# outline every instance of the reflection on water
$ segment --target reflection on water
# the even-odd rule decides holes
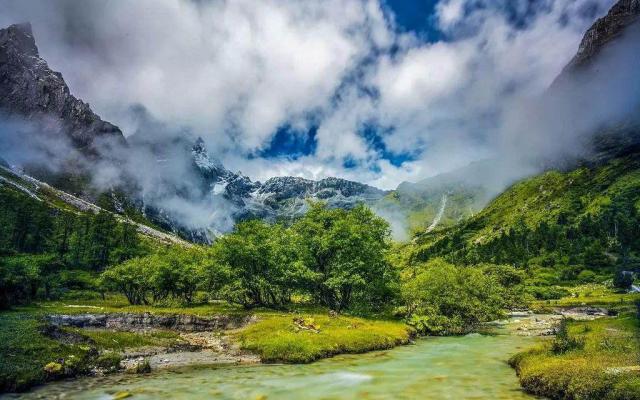
[[[55,383],[23,396],[27,398],[112,399],[117,392],[129,392],[134,399],[347,399],[533,399],[521,392],[514,371],[505,363],[510,355],[532,344],[535,339],[508,335],[491,336],[469,335],[464,337],[430,338],[420,340],[414,345],[397,348],[393,350],[359,355],[345,355],[306,365],[277,365],[201,367],[159,372],[142,376],[121,375]]]

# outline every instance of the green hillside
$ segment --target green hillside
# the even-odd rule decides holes
[[[458,264],[474,264],[486,262],[513,264],[519,266],[534,265],[544,267],[558,266],[577,274],[586,269],[604,272],[619,268],[632,269],[637,267],[640,248],[640,158],[637,153],[621,158],[617,158],[597,167],[582,167],[569,172],[550,171],[516,183],[496,198],[481,212],[458,225],[418,236],[412,249],[417,260],[426,260],[439,255]]]

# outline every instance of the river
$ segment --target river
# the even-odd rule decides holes
[[[43,398],[48,399],[111,399],[126,392],[134,399],[261,399],[457,399],[534,399],[521,391],[514,371],[505,363],[510,355],[533,344],[535,338],[507,335],[487,336],[472,334],[467,336],[419,339],[416,344],[388,350],[358,355],[343,355],[305,365],[254,365],[194,367],[156,372],[146,375],[133,375],[119,374],[103,377],[53,383],[21,396],[27,399]]]

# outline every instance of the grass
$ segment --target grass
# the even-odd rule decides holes
[[[609,308],[613,309],[622,308],[627,308],[635,301],[640,299],[640,293],[619,293],[608,287],[602,284],[586,284],[577,286],[563,288],[569,291],[571,295],[558,300],[545,300],[535,301],[532,306],[533,308],[556,307],[565,307],[588,306]]]
[[[120,312],[137,313],[149,312],[159,314],[192,314],[201,316],[247,312],[239,308],[222,303],[182,307],[129,306],[122,296],[108,296],[106,300],[84,300],[79,304],[75,302],[51,302],[35,303],[29,306],[17,307],[12,311],[0,311],[0,393],[26,390],[30,387],[51,380],[75,375],[85,372],[95,363],[97,355],[96,349],[121,351],[127,348],[146,346],[170,346],[179,342],[178,333],[161,331],[145,333],[119,332],[106,330],[68,329],[95,340],[95,347],[84,344],[65,344],[47,337],[40,332],[43,327],[43,316],[51,314],[110,313]],[[59,363],[64,359],[64,368],[57,374],[46,373],[44,367],[51,362]]]
[[[615,318],[604,318],[585,322],[569,321],[567,325],[569,338],[582,344],[563,352],[554,351],[553,342],[549,342],[528,351],[515,355],[510,362],[516,369],[522,386],[530,393],[555,399],[612,400],[627,400],[640,399],[640,328],[638,319],[630,312]]]
[[[389,321],[376,321],[344,316],[331,317],[325,314],[283,315],[274,315],[261,316],[261,320],[236,334],[236,338],[244,349],[258,354],[263,362],[306,363],[321,358],[343,353],[359,353],[375,350],[386,349],[409,342],[412,333],[404,323]],[[320,332],[314,332],[298,328],[292,319],[295,317],[303,317],[307,323],[313,324]]]
[[[178,334],[172,331],[128,332],[99,329],[66,328],[66,330],[92,339],[95,344],[64,344],[46,337],[40,333],[44,316],[52,314],[121,313],[188,314],[202,316],[246,314],[256,314],[260,321],[232,334],[239,342],[242,348],[257,353],[264,362],[307,362],[341,353],[356,353],[389,348],[409,341],[411,332],[407,326],[400,322],[359,318],[343,316],[329,317],[326,310],[316,307],[297,306],[295,314],[263,309],[248,310],[224,303],[204,304],[185,307],[179,305],[162,307],[152,306],[130,306],[122,296],[112,296],[102,299],[36,303],[0,313],[0,392],[21,391],[46,381],[79,374],[98,363],[98,351],[117,352],[127,349],[145,346],[171,347],[182,342]],[[318,333],[296,329],[293,317],[301,317],[318,328]],[[60,364],[61,359],[65,361],[61,372],[53,375],[45,372],[45,366],[53,362]],[[79,360],[72,369],[70,360]]]
[[[105,350],[122,351],[128,349],[148,346],[169,347],[184,343],[177,332],[163,330],[144,332],[134,332],[116,331],[104,329],[89,329],[71,328],[67,331],[73,332],[92,339],[100,350]]]
[[[252,310],[246,310],[239,306],[232,305],[225,302],[187,305],[177,304],[169,304],[165,306],[149,305],[130,305],[124,296],[115,294],[110,294],[103,300],[99,298],[94,299],[42,302],[22,307],[16,307],[16,309],[41,314],[73,314],[94,313],[98,314],[103,313],[149,313],[161,315],[166,314],[183,314],[203,316],[247,314],[252,313]]]
[[[87,367],[90,356],[90,348],[85,345],[67,345],[51,339],[40,333],[41,321],[32,314],[21,312],[2,312],[0,318],[0,392],[24,390],[29,387],[55,378],[72,375]],[[65,369],[55,376],[45,372],[44,366],[53,362],[60,363],[61,359],[65,361]]]

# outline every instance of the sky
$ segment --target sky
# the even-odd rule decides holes
[[[135,114],[141,109],[174,132],[186,132],[204,139],[210,152],[229,168],[261,181],[273,176],[293,175],[314,179],[335,176],[367,183],[385,189],[393,189],[403,181],[415,181],[464,166],[475,160],[546,150],[548,138],[526,133],[512,118],[521,105],[543,94],[574,54],[586,29],[612,6],[614,0],[246,0],[89,0],[3,0],[0,4],[0,26],[30,20],[41,54],[53,69],[61,71],[73,94],[89,103],[101,117],[119,126],[128,137],[140,129]]]

